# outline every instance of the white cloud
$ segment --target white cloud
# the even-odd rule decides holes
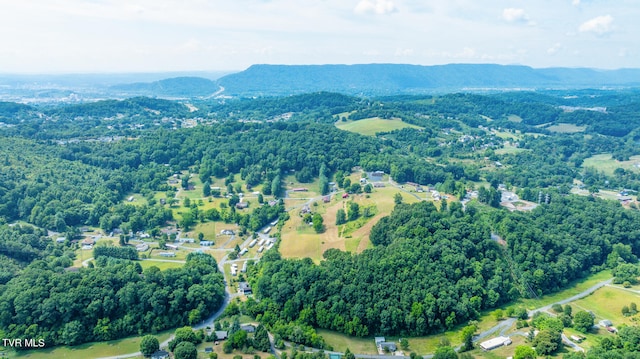
[[[507,21],[508,22],[524,22],[528,21],[528,17],[525,12],[524,9],[514,8],[505,8],[503,11],[502,15],[503,19]]]
[[[580,25],[579,30],[581,32],[590,32],[594,33],[598,35],[603,35],[609,33],[613,30],[612,25],[614,18],[610,15],[605,15],[603,16],[599,16],[589,20]]]
[[[572,5],[577,6],[579,6],[581,2],[581,0],[573,0],[572,3]]]
[[[389,0],[360,0],[353,11],[358,14],[376,14],[380,15],[392,13],[398,10],[394,2]]]
[[[396,57],[405,57],[414,55],[414,50],[410,48],[397,48],[395,54]]]
[[[555,43],[553,46],[547,49],[547,53],[550,55],[554,55],[555,54],[562,49],[562,45],[559,43]]]

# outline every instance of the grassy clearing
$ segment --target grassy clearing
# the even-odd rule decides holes
[[[327,343],[333,347],[335,351],[344,352],[348,347],[351,352],[361,354],[377,354],[377,350],[373,338],[369,337],[365,338],[350,337],[340,333],[323,329],[318,329],[317,331],[319,335],[323,337]]]
[[[517,123],[521,123],[523,120],[520,116],[514,115],[512,114],[507,117],[508,121]]]
[[[576,133],[583,132],[586,130],[586,126],[578,126],[573,124],[563,123],[559,123],[559,124],[551,126],[550,125],[547,129],[552,132],[561,133]]]
[[[397,118],[389,120],[376,117],[354,121],[340,121],[336,122],[336,126],[340,129],[368,136],[374,136],[378,132],[387,132],[404,128],[412,128],[421,129],[421,127],[403,122],[401,119]]]
[[[640,171],[639,167],[636,165],[640,164],[640,155],[636,156],[632,156],[629,161],[618,161],[612,158],[612,154],[599,154],[585,159],[582,165],[583,168],[590,167],[594,168],[599,171],[601,171],[608,175],[613,175],[614,170],[617,168],[622,168],[626,170],[632,170],[636,172]]]
[[[596,317],[596,322],[605,319],[611,320],[617,328],[622,324],[635,325],[634,317],[624,317],[621,313],[622,306],[628,306],[632,302],[638,303],[640,299],[640,294],[636,292],[628,291],[623,288],[611,287],[605,287],[598,290],[589,296],[571,303],[575,310],[580,309],[592,311]]]
[[[125,354],[139,351],[140,347],[140,342],[143,336],[139,336],[104,342],[87,343],[71,347],[66,346],[19,352],[8,352],[8,358],[28,358],[33,359],[52,358],[80,359],[106,357]],[[161,343],[167,339],[175,330],[169,330],[155,335]],[[133,358],[143,358],[141,356]]]
[[[143,270],[148,268],[154,266],[160,269],[161,271],[164,270],[172,268],[179,268],[181,267],[185,264],[181,262],[164,262],[149,260],[142,260],[144,261],[139,261],[140,264],[143,269]]]
[[[525,149],[524,149],[505,144],[504,147],[496,150],[495,149],[495,153],[498,155],[512,154],[516,154],[522,152],[529,151],[531,150]]]
[[[602,281],[612,278],[612,273],[608,270],[596,273],[580,280],[574,282],[565,289],[559,292],[541,297],[540,299],[521,299],[516,302],[514,306],[524,305],[528,309],[533,309],[552,304],[578,294]]]

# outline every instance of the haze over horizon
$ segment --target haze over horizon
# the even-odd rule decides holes
[[[530,66],[536,68],[559,67],[584,67],[601,69],[640,68],[640,26],[637,21],[640,11],[638,0],[541,0],[533,3],[522,0],[487,0],[479,4],[471,0],[435,1],[403,0],[311,0],[304,3],[292,0],[185,1],[169,0],[141,0],[134,3],[117,0],[44,0],[16,1],[0,0],[0,31],[5,35],[0,40],[0,73],[94,73],[240,71],[254,64],[341,64],[396,63],[422,65],[437,65],[453,63],[488,63]]]

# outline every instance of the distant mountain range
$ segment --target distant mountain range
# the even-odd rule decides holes
[[[640,69],[602,70],[582,68],[555,68],[535,69],[527,66],[480,64],[456,64],[433,66],[428,66],[393,64],[364,64],[362,65],[254,65],[243,71],[222,77],[216,82],[224,88],[224,94],[237,96],[256,95],[260,96],[290,94],[318,91],[332,91],[350,94],[378,94],[451,92],[463,90],[537,88],[597,88],[611,86],[640,86]]]
[[[374,96],[404,94],[424,94],[478,91],[495,91],[521,89],[559,89],[640,87],[640,69],[601,70],[584,68],[553,68],[535,69],[528,66],[484,64],[455,64],[432,66],[393,64],[361,64],[357,65],[254,65],[243,71],[235,73],[180,73],[124,74],[20,75],[0,75],[0,101],[33,102],[89,102],[101,99],[143,96],[172,99],[207,98],[221,95],[234,97],[279,96],[323,91],[336,92],[344,94]]]

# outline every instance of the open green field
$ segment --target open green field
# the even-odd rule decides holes
[[[142,268],[146,269],[153,266],[157,267],[161,270],[164,270],[172,268],[178,268],[183,267],[184,263],[178,261],[172,262],[163,262],[151,260],[144,260],[139,262]]]
[[[524,149],[505,144],[503,148],[497,149],[496,148],[495,153],[499,155],[510,154],[516,154],[522,152],[529,151],[531,150],[525,149]]]
[[[636,164],[640,163],[640,155],[632,156],[629,161],[618,161],[612,158],[612,154],[599,154],[585,159],[582,165],[583,168],[590,167],[594,168],[599,171],[601,171],[608,175],[613,175],[614,170],[617,168],[622,168],[626,170],[632,170],[636,172],[640,171]]]
[[[368,136],[374,136],[378,132],[387,132],[404,128],[412,128],[421,129],[421,127],[403,122],[401,119],[395,119],[389,120],[376,117],[354,121],[340,121],[336,122],[336,126],[340,129]]]
[[[601,320],[606,319],[610,320],[614,326],[618,327],[622,324],[632,325],[637,324],[630,319],[633,317],[624,317],[621,312],[623,306],[629,306],[631,302],[640,303],[640,293],[619,287],[611,287],[607,286],[598,290],[591,295],[570,304],[574,307],[574,312],[579,309],[592,311],[596,317],[595,319],[596,323]]]
[[[140,342],[143,336],[138,336],[105,342],[87,343],[71,347],[64,346],[19,352],[8,352],[8,358],[28,358],[32,359],[51,358],[79,359],[96,358],[120,355],[136,352],[140,350]],[[174,330],[170,330],[155,335],[161,343],[170,337]],[[143,358],[141,356],[132,358]]]
[[[586,130],[586,126],[579,126],[572,124],[564,123],[561,123],[554,125],[547,128],[549,131],[559,133],[576,133],[583,132]]]
[[[350,337],[340,333],[333,331],[318,328],[317,333],[325,339],[325,341],[333,347],[335,351],[344,352],[348,347],[351,352],[361,354],[377,354],[377,351],[373,337],[360,338],[356,337]]]
[[[509,122],[521,123],[523,120],[520,116],[512,114],[507,117]]]

